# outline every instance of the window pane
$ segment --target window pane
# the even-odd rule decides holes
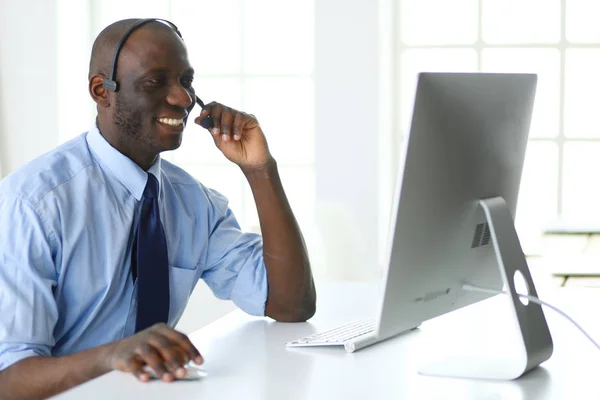
[[[93,38],[107,26],[112,23],[122,19],[133,18],[163,18],[169,20],[169,2],[164,0],[93,0],[92,9],[92,15],[94,22],[94,27]]]
[[[600,137],[600,99],[597,95],[600,91],[600,76],[597,72],[600,68],[600,50],[592,49],[567,49],[566,55],[565,98],[565,136],[570,137]]]
[[[598,15],[600,15],[600,3],[596,0],[568,0],[566,3],[566,39],[572,42],[579,42],[583,43],[596,42],[600,42],[600,31],[598,28]]]
[[[310,74],[314,68],[314,0],[297,1],[289,0],[244,0],[244,69],[245,73],[264,74]]]
[[[187,46],[190,60],[197,74],[232,74],[241,72],[241,27],[240,0],[221,0],[217,1],[201,0],[171,0],[171,9],[172,21],[178,26]]]
[[[185,164],[179,165],[198,180],[205,186],[217,191],[228,198],[230,207],[238,220],[243,219],[244,209],[243,204],[243,188],[244,178],[242,173],[237,166],[229,162],[229,164],[221,166],[209,165],[187,165]]]
[[[203,77],[197,77],[194,81],[194,88],[197,95],[202,99],[205,104],[215,101],[236,109],[242,109],[242,103],[241,96],[242,88],[241,79],[237,78]],[[199,108],[192,112],[199,112]]]
[[[564,149],[564,161],[563,204],[563,210],[562,215],[564,219],[574,223],[581,222],[587,226],[600,223],[600,214],[598,211],[598,204],[600,204],[600,185],[596,184],[598,175],[600,177],[600,143],[578,142],[566,142]]]
[[[90,11],[89,6],[86,2],[74,2],[63,0],[57,2],[57,34],[56,38],[57,48],[57,84],[59,89],[56,94],[59,143],[63,143],[88,130],[92,125],[97,114],[96,105],[90,96],[88,89],[88,79],[89,57],[91,50],[93,38],[88,35],[92,28],[92,21],[88,18],[73,18],[73,15],[89,15]]]
[[[515,223],[520,235],[527,235],[532,232],[539,233],[548,222],[552,221],[556,218],[557,210],[558,173],[559,169],[558,162],[558,144],[548,141],[530,141],[527,148],[526,156],[519,193]]]
[[[399,90],[400,96],[400,126],[403,134],[407,132],[412,114],[418,72],[473,72],[477,70],[477,54],[475,50],[469,49],[420,49],[418,50],[410,50],[403,52],[400,56],[400,86]]]
[[[482,57],[482,70],[488,72],[538,73],[538,81],[530,137],[557,137],[559,129],[560,80],[560,54],[558,50],[552,49],[484,49]]]
[[[194,123],[194,119],[200,114],[200,107],[196,106],[192,111],[188,119],[181,147],[179,149],[172,152],[172,160],[176,163],[230,163],[216,147],[210,133],[198,125]],[[198,96],[206,103],[213,101],[217,101],[234,108],[240,109],[241,84],[239,79],[229,78],[204,78],[194,80],[194,87]]]
[[[402,42],[412,45],[437,44],[441,45],[448,44],[471,44],[477,40],[478,12],[477,0],[405,0],[400,2],[399,15]]]
[[[493,43],[557,43],[560,39],[560,0],[482,0],[482,20],[483,30],[482,34],[484,42]]]
[[[244,96],[244,111],[255,115],[260,123],[268,141],[270,150],[275,158],[281,164],[311,164],[314,160],[314,84],[311,78],[255,78],[246,80]]]

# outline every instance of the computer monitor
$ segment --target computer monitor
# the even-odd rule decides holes
[[[449,73],[420,73],[418,79],[412,122],[400,164],[391,222],[388,269],[379,314],[377,336],[382,339],[417,326],[424,321],[485,299],[494,295],[462,290],[465,283],[500,290],[506,285],[511,293],[528,355],[524,372],[551,356],[552,342],[541,307],[530,303],[526,308],[518,301],[513,278],[517,269],[524,275],[531,295],[537,296],[514,226],[513,217],[515,213],[538,77],[534,74]]]
[[[514,379],[548,359],[552,353],[552,342],[545,318],[539,305],[530,303],[526,306],[519,301],[514,279],[517,270],[525,280],[530,295],[537,295],[513,222],[526,150],[538,76],[531,74],[444,73],[421,73],[418,77],[412,122],[400,162],[390,227],[387,265],[381,299],[374,321],[361,321],[286,343],[288,347],[343,346],[350,353],[413,329],[425,321],[491,297],[506,286],[522,339],[522,356],[514,360],[477,360],[473,363],[463,361],[435,364],[421,372],[437,375],[507,379]],[[489,290],[494,294],[466,291],[467,284]]]

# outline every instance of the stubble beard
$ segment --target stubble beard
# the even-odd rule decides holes
[[[141,143],[146,147],[150,148],[154,147],[147,137],[143,134],[142,125],[142,117],[140,111],[136,110],[124,101],[121,96],[117,95],[116,98],[114,119],[114,123],[120,133],[120,141],[130,147],[134,146],[138,148]]]

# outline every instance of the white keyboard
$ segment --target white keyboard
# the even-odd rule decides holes
[[[286,346],[291,347],[324,346],[330,346],[343,345],[349,341],[357,338],[363,335],[369,334],[375,331],[376,327],[375,321],[371,319],[367,320],[360,320],[319,333],[304,337],[287,343]]]

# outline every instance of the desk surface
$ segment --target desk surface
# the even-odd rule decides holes
[[[510,337],[511,325],[506,303],[499,296],[427,322],[416,330],[351,354],[345,353],[342,348],[284,348],[287,341],[358,319],[370,317],[376,308],[378,286],[366,284],[346,283],[324,285],[319,288],[318,313],[307,323],[278,323],[266,318],[252,318],[237,310],[190,335],[206,360],[203,367],[209,375],[199,381],[166,383],[158,381],[142,384],[130,375],[115,371],[59,395],[56,399],[180,399],[310,399],[533,399],[598,398],[600,353],[566,320],[549,310],[545,310],[554,342],[554,355],[546,362],[516,381],[493,381],[430,377],[418,374],[419,367],[449,352],[472,352],[489,356],[512,349]],[[592,321],[594,304],[600,304],[600,291],[591,290],[575,291],[562,289],[545,296],[581,323],[592,337],[599,338],[600,322]]]

